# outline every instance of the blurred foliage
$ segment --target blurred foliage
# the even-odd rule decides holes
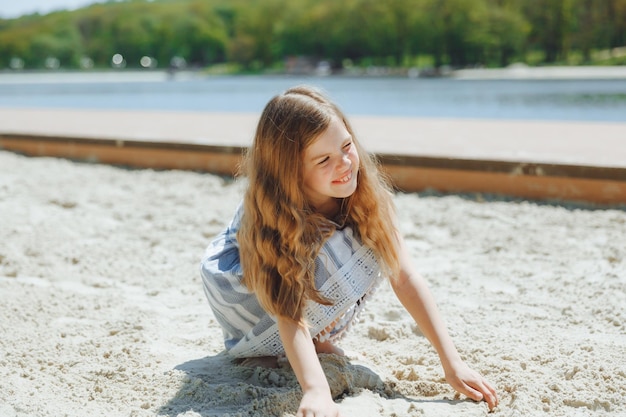
[[[219,72],[228,68],[240,71],[262,70],[284,66],[286,57],[307,57],[313,61],[326,60],[332,67],[373,65],[399,67],[422,65],[463,67],[474,66],[499,67],[518,61],[534,65],[556,63],[593,64],[600,51],[611,51],[626,44],[626,0],[342,0],[127,0],[96,4],[74,11],[60,11],[44,15],[33,14],[14,19],[0,19],[0,68],[15,67],[21,62],[24,68],[37,69],[56,64],[63,68],[93,67],[100,68],[110,67],[113,55],[121,54],[125,60],[120,66],[139,67],[142,56],[152,57],[151,64],[162,68],[183,63],[195,67],[215,66]],[[609,53],[602,63],[624,63],[623,55],[615,56]]]

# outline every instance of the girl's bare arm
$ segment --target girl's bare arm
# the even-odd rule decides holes
[[[449,334],[433,297],[423,277],[414,270],[403,238],[399,236],[399,251],[401,271],[399,277],[391,280],[392,286],[399,300],[413,318],[422,332],[432,345],[439,355],[447,380],[454,389],[476,401],[485,400],[491,410],[497,406],[498,401],[495,389],[479,374],[468,367],[461,358]]]
[[[278,318],[278,325],[280,336],[283,343],[288,360],[299,382],[303,392],[303,396],[298,410],[297,417],[308,416],[340,417],[339,409],[333,401],[329,385],[320,363],[308,328],[303,324],[284,318]]]

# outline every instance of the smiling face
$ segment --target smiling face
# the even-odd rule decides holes
[[[357,187],[357,181],[359,166],[359,156],[351,136],[343,122],[337,117],[333,117],[327,129],[321,134],[305,149],[303,157],[303,177],[304,193],[310,205],[320,213],[332,216],[336,212],[337,206],[336,199],[348,197],[354,193]]]

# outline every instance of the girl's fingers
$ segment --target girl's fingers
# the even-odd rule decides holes
[[[478,401],[483,400],[486,402],[490,410],[492,410],[497,406],[498,402],[497,395],[495,390],[486,380],[481,380],[476,388],[472,388],[478,393],[479,397]]]
[[[479,401],[484,400],[487,404],[490,410],[493,410],[498,404],[497,394],[495,390],[487,381],[480,377],[478,380],[469,382],[463,381],[461,382],[462,388],[461,392],[474,401]]]

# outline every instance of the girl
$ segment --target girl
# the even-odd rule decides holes
[[[201,265],[204,289],[216,318],[223,328],[226,350],[235,358],[256,358],[243,361],[252,365],[277,366],[277,357],[286,356],[304,392],[297,416],[339,416],[316,353],[343,353],[334,344],[348,329],[383,276],[389,276],[394,292],[438,353],[448,382],[459,392],[477,401],[485,400],[491,410],[499,403],[495,391],[487,381],[463,362],[450,337],[423,278],[414,271],[403,239],[396,226],[390,186],[379,172],[375,160],[362,149],[343,113],[319,92],[302,85],[275,97],[267,104],[260,118],[254,140],[244,159],[243,170],[249,181],[243,201],[230,224],[209,246]]]

